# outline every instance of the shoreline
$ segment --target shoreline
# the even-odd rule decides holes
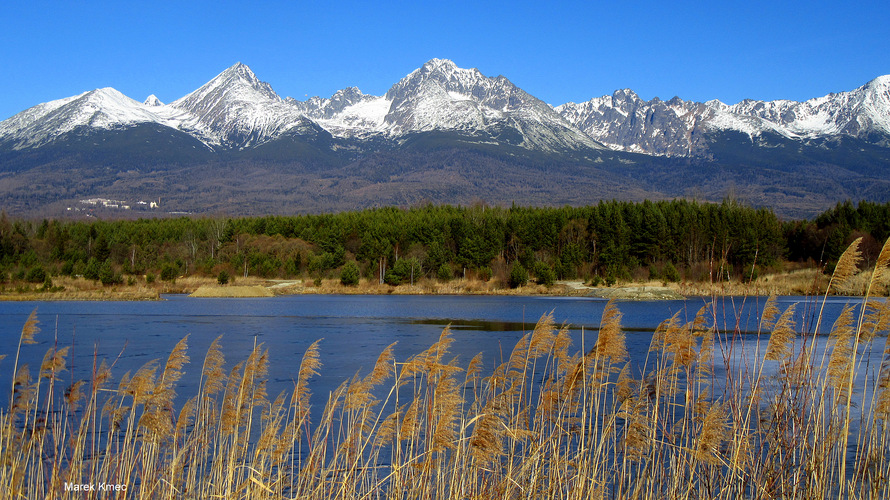
[[[234,298],[313,294],[370,295],[504,295],[591,297],[621,300],[678,300],[693,297],[735,296],[804,295],[823,295],[828,278],[816,269],[806,269],[773,275],[766,275],[750,283],[730,281],[718,283],[698,282],[667,283],[658,281],[619,282],[609,287],[593,286],[578,280],[561,280],[548,287],[532,283],[516,288],[509,288],[494,279],[488,281],[457,279],[446,282],[424,279],[412,285],[394,286],[365,281],[356,286],[345,286],[337,279],[314,280],[306,279],[267,279],[255,277],[239,278],[226,285],[219,285],[214,278],[194,277],[182,277],[171,282],[137,283],[106,286],[81,278],[58,278],[51,290],[43,290],[38,287],[28,288],[23,284],[0,287],[0,301],[145,301],[162,300],[163,294],[189,294],[194,297]],[[832,295],[856,296],[865,294],[861,284],[867,282],[870,272],[865,270],[848,288]],[[887,296],[887,287],[871,295]]]

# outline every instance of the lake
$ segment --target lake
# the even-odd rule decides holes
[[[173,346],[188,334],[190,362],[178,389],[180,402],[195,394],[202,360],[211,342],[219,335],[228,367],[246,358],[256,342],[270,350],[269,394],[292,390],[299,363],[308,345],[320,338],[321,371],[311,382],[315,406],[321,406],[327,393],[358,372],[367,373],[384,347],[396,341],[395,360],[402,361],[434,344],[445,326],[450,324],[455,342],[450,350],[464,366],[480,351],[489,371],[507,357],[517,341],[532,328],[541,316],[552,312],[557,324],[569,324],[577,351],[583,342],[587,349],[592,346],[606,300],[574,297],[506,296],[304,295],[249,299],[216,299],[169,295],[157,302],[0,302],[4,360],[0,361],[0,387],[9,388],[12,365],[21,328],[30,312],[36,308],[41,331],[37,336],[38,345],[23,345],[20,363],[28,363],[34,376],[46,351],[54,345],[71,346],[67,372],[62,374],[62,382],[90,378],[94,354],[114,364],[114,379],[157,358],[162,366]],[[678,313],[683,321],[691,321],[707,300],[700,298],[672,301],[618,302],[631,360],[637,366],[645,359],[654,330],[660,322]],[[745,342],[731,354],[737,358],[756,349],[756,331],[765,297],[726,298],[717,298],[716,319],[720,332],[740,332]],[[781,311],[796,301],[799,327],[807,332],[813,327],[817,301],[803,297],[783,297],[778,300]],[[857,298],[829,297],[822,332],[827,332],[845,304],[860,302]],[[8,388],[0,403],[8,405]]]

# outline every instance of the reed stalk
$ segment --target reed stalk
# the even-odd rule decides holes
[[[779,310],[773,297],[766,301],[756,338],[742,336],[736,318],[721,329],[713,305],[705,305],[689,321],[682,310],[656,328],[645,360],[629,360],[618,304],[608,303],[596,332],[582,331],[580,346],[573,348],[567,325],[556,326],[553,313],[544,315],[501,364],[487,374],[481,354],[465,364],[449,355],[454,340],[448,327],[428,349],[403,361],[395,359],[393,344],[384,349],[368,373],[358,373],[329,394],[316,422],[312,420],[312,379],[322,371],[319,342],[312,343],[295,369],[293,390],[270,398],[265,389],[269,354],[260,344],[228,370],[217,338],[210,346],[201,365],[197,392],[177,408],[177,386],[189,361],[187,337],[172,347],[166,362],[153,361],[113,382],[109,365],[95,358],[88,379],[59,388],[68,350],[52,345],[35,377],[18,360],[37,332],[36,312],[27,317],[17,344],[8,406],[0,411],[0,489],[11,498],[279,499],[482,498],[885,498],[890,494],[890,340],[890,304],[871,296],[889,277],[890,246],[887,242],[871,275],[860,311],[847,307],[825,337],[799,327],[797,311],[824,308],[825,297]],[[828,286],[836,286],[857,271],[855,243],[843,258]],[[65,484],[125,484],[128,491],[106,494],[66,491]],[[877,344],[882,352],[878,367],[866,362]]]

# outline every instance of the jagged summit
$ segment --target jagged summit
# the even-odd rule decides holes
[[[825,139],[838,136],[848,136],[865,139],[880,145],[890,144],[890,77],[882,76],[855,90],[835,93],[801,102],[789,100],[761,101],[748,98],[732,106],[715,99],[701,103],[674,98],[666,102],[656,99],[644,101],[630,89],[615,91],[612,95],[593,99],[581,104],[569,103],[555,108],[563,117],[590,136],[614,149],[667,156],[699,156],[708,154],[709,133],[730,131],[745,134],[753,142],[764,134],[772,134],[792,140]],[[874,132],[883,137],[871,138]]]
[[[423,64],[422,68],[438,68],[442,67],[454,69],[458,69],[457,65],[453,61],[449,59],[443,58],[432,58]]]
[[[251,80],[257,80],[256,76],[252,70],[245,64],[239,61],[230,67],[224,70],[222,74],[232,73],[237,74]]]
[[[714,100],[703,103],[676,98],[643,100],[629,88],[583,102],[551,106],[501,76],[489,77],[479,70],[462,68],[449,59],[431,59],[393,84],[383,96],[367,95],[356,87],[345,87],[329,97],[282,98],[243,63],[235,63],[189,94],[166,105],[153,95],[140,103],[109,87],[33,106],[0,124],[0,207],[25,213],[44,210],[49,204],[125,192],[139,200],[147,192],[170,199],[186,209],[244,213],[347,209],[385,204],[409,205],[425,198],[434,202],[466,203],[476,197],[502,204],[517,200],[548,204],[583,204],[606,198],[669,198],[686,196],[691,188],[713,201],[725,196],[727,186],[744,190],[752,203],[807,211],[844,198],[890,200],[890,76],[878,77],[856,89],[798,102],[745,100],[731,106]],[[60,172],[70,172],[85,182],[70,183]]]
[[[392,104],[384,119],[385,126],[391,135],[399,135],[412,132],[444,130],[504,137],[508,143],[531,149],[547,151],[595,149],[601,146],[573,128],[548,105],[517,87],[504,76],[486,77],[477,69],[462,69],[448,59],[431,59],[420,68],[412,72],[390,88],[384,98]]]
[[[163,104],[157,96],[153,94],[152,94],[147,97],[143,103],[144,105],[154,107],[159,106],[163,106]]]
[[[250,68],[244,64],[239,62],[225,70],[195,91],[170,104],[176,107],[188,109],[205,106],[211,101],[220,101],[224,98],[234,101],[261,100],[281,100],[268,83],[260,81]]]
[[[549,152],[603,148],[663,156],[708,156],[711,133],[729,131],[743,133],[753,142],[763,134],[774,134],[794,141],[846,136],[858,137],[878,145],[890,145],[890,75],[877,77],[859,88],[799,102],[786,100],[762,101],[747,99],[731,106],[716,100],[701,103],[678,98],[643,100],[630,88],[577,104],[570,102],[554,108],[516,86],[505,76],[488,77],[475,68],[463,69],[450,59],[432,58],[394,84],[383,97],[364,94],[356,87],[346,87],[328,98],[313,97],[303,101],[282,98],[244,63],[237,62],[188,95],[166,105],[153,95],[140,103],[109,87],[38,105],[0,123],[0,143],[13,144],[15,148],[38,147],[81,126],[98,130],[152,123],[186,133],[214,149],[249,149],[287,134],[324,129],[335,137],[353,140],[379,139],[397,143],[406,135],[433,132],[455,133],[469,141],[508,145]]]
[[[279,97],[268,83],[260,81],[247,65],[239,62],[228,68],[197,90],[174,102],[170,106],[187,114],[183,125],[196,131],[203,141],[213,146],[241,149],[254,146],[278,135],[291,127],[303,124],[300,111],[287,103]]]

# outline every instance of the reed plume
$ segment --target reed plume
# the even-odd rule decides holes
[[[882,361],[879,372],[877,385],[879,390],[877,400],[875,407],[877,418],[882,419],[886,421],[890,420],[890,335],[888,335],[885,341],[885,346],[882,355]]]
[[[159,383],[163,385],[165,389],[171,388],[179,381],[183,374],[181,369],[191,360],[187,354],[189,335],[185,335],[174,347],[169,356],[166,364],[160,378]]]
[[[796,304],[792,304],[781,315],[775,325],[771,325],[772,329],[765,356],[765,360],[780,361],[789,359],[792,353],[792,344],[796,336],[794,320],[794,315]],[[770,320],[767,324],[772,324]]]
[[[297,375],[291,400],[291,405],[295,412],[294,421],[294,427],[292,431],[293,439],[297,439],[298,427],[304,422],[308,425],[309,411],[309,404],[311,393],[308,384],[310,378],[315,375],[318,375],[321,364],[319,352],[319,345],[322,339],[318,339],[311,344],[305,351],[301,361]]]
[[[843,253],[837,263],[833,275],[829,282],[829,289],[831,289],[832,284],[836,287],[843,287],[846,283],[858,270],[858,266],[861,259],[861,252],[859,248],[862,240],[862,236],[853,241]]]
[[[624,360],[627,356],[627,352],[624,334],[620,326],[622,316],[613,299],[607,303],[603,312],[601,320],[599,334],[594,348],[598,357],[605,359],[608,358],[611,363],[618,363]]]
[[[542,356],[549,354],[553,348],[556,331],[553,310],[538,320],[532,333],[529,344],[529,352],[528,357],[531,359],[536,359]]]
[[[223,368],[225,361],[224,355],[222,353],[220,343],[219,343],[221,336],[217,336],[212,342],[205,357],[202,369],[202,374],[203,384],[200,384],[203,389],[204,396],[211,396],[224,389],[226,378]]]
[[[851,384],[853,356],[854,349],[853,340],[854,331],[853,314],[853,306],[848,304],[843,309],[839,317],[835,322],[829,336],[828,347],[831,351],[827,372],[830,386],[835,390],[835,398],[836,404],[841,404],[847,401],[847,392]]]
[[[50,348],[34,381],[26,365],[16,366],[9,409],[0,411],[0,489],[26,500],[62,497],[64,481],[115,481],[131,485],[128,496],[159,499],[246,498],[266,500],[356,498],[819,498],[830,497],[883,498],[890,495],[886,422],[890,419],[890,341],[885,342],[881,367],[853,394],[851,377],[863,375],[854,364],[857,323],[851,306],[846,306],[831,330],[821,367],[812,341],[796,355],[795,304],[781,312],[770,299],[757,329],[771,336],[753,371],[735,361],[751,355],[743,335],[725,335],[715,323],[710,304],[702,307],[691,322],[681,323],[679,314],[659,324],[645,360],[627,359],[617,305],[607,305],[594,346],[573,351],[567,325],[556,330],[551,312],[514,346],[509,358],[487,376],[481,354],[464,366],[448,353],[453,341],[448,327],[431,347],[399,364],[392,345],[385,348],[367,374],[358,374],[330,393],[317,423],[309,423],[312,378],[320,372],[318,341],[311,344],[294,370],[294,390],[269,400],[265,388],[268,354],[260,344],[228,370],[217,337],[206,352],[196,393],[177,410],[174,397],[188,362],[186,337],[176,344],[163,366],[154,360],[123,376],[113,391],[108,363],[94,362],[92,380],[74,382],[64,391],[52,390],[66,364],[66,348]],[[888,323],[885,302],[867,302],[861,337],[887,334]],[[726,378],[708,377],[712,365],[726,370]],[[764,359],[781,362],[776,377]],[[856,463],[844,474],[847,456]],[[860,424],[848,433],[852,418]]]
[[[695,459],[703,463],[713,465],[721,463],[723,459],[721,452],[721,448],[727,437],[727,426],[725,409],[722,404],[717,403],[713,403],[705,414],[701,427],[700,432],[696,440],[695,455]]]
[[[65,401],[70,411],[75,412],[77,411],[81,402],[85,396],[82,389],[86,382],[82,380],[78,380],[66,388],[64,395]]]
[[[39,322],[36,315],[37,309],[35,308],[29,315],[24,324],[21,330],[20,341],[20,345],[36,344],[35,336],[40,330],[38,326]]]
[[[890,333],[890,300],[884,300],[880,301],[872,299],[866,302],[865,306],[865,316],[860,335],[860,340],[866,342],[872,341],[880,335]]]
[[[883,245],[875,264],[875,272],[874,281],[878,283],[885,283],[890,277],[890,238],[889,236]]]
[[[59,380],[58,373],[66,369],[66,363],[65,358],[67,355],[69,347],[64,347],[60,349],[52,348],[47,351],[41,364],[40,375],[41,378],[47,378],[55,381]]]
[[[473,357],[470,362],[466,371],[466,378],[467,382],[475,382],[478,378],[482,370],[483,366],[483,354],[480,352]]]
[[[758,329],[758,333],[773,329],[773,323],[780,312],[777,305],[777,299],[775,295],[772,295],[768,297],[761,314],[761,320]]]

